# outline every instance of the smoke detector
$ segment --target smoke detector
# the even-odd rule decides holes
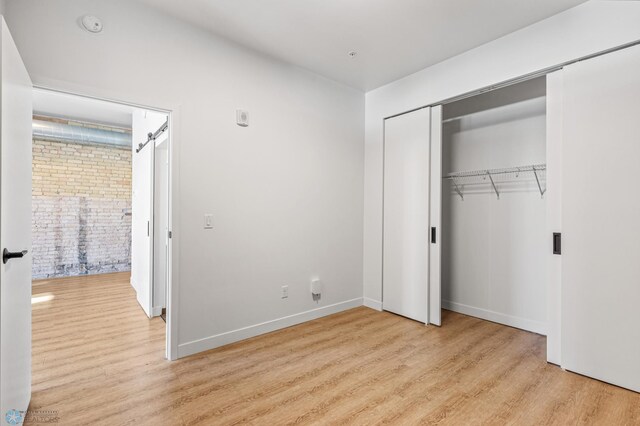
[[[347,55],[351,58],[355,58],[357,56],[357,52],[355,51],[349,51]]]
[[[89,32],[94,33],[100,33],[103,29],[103,25],[101,20],[95,16],[91,15],[86,15],[82,17],[81,21],[83,28]]]

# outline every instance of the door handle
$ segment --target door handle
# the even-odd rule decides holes
[[[561,255],[561,233],[553,233],[553,254],[556,255]]]
[[[3,255],[2,260],[3,258],[3,264],[5,264],[11,259],[24,257],[28,252],[28,250],[24,250],[19,252],[11,252],[9,251],[5,248],[3,251]]]

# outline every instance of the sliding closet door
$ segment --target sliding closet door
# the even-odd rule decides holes
[[[385,120],[384,161],[383,279],[383,309],[422,322],[427,322],[427,304],[429,224],[429,179],[430,167],[429,152],[430,108],[425,108],[413,112]]]
[[[430,156],[430,213],[431,241],[429,253],[429,323],[440,326],[441,322],[441,240],[442,233],[441,220],[442,196],[442,106],[431,107]]]
[[[633,47],[569,66],[564,71],[564,104],[562,216],[562,296],[561,331],[562,366],[566,369],[640,392],[640,193],[638,189],[640,160],[640,47]]]

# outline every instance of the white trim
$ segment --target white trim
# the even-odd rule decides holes
[[[180,160],[179,155],[180,151],[178,142],[181,130],[181,124],[180,117],[181,105],[175,105],[169,114],[169,141],[169,204],[168,227],[172,237],[168,239],[168,272],[166,300],[166,342],[165,355],[168,360],[177,360],[179,356],[178,349],[179,289],[179,248],[180,234],[179,230],[180,204],[179,184],[180,180],[179,168]]]
[[[162,307],[152,307],[152,317],[157,317],[161,315],[162,313]]]
[[[178,345],[178,357],[180,358],[253,337],[309,321],[350,309],[358,307],[363,305],[363,298],[357,298],[342,302],[265,322],[193,341]]]
[[[378,311],[382,311],[382,302],[367,297],[363,297],[363,304],[364,306]]]
[[[508,315],[484,309],[445,300],[442,300],[442,308],[448,310],[494,322],[521,329],[546,336],[547,332],[547,325],[543,322]]]
[[[104,96],[87,94],[88,93],[82,92],[87,88],[83,88],[80,90],[59,88],[60,85],[66,85],[65,83],[53,80],[49,84],[39,83],[34,83],[32,88],[39,90],[53,92],[60,94],[72,95],[90,99],[122,105],[135,108],[148,110],[165,114],[169,114],[175,110],[171,107],[154,107],[147,104],[125,101]]]

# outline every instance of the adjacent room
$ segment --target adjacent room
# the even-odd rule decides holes
[[[123,338],[130,338],[130,334],[152,328],[161,340],[165,338],[168,237],[168,115],[127,105],[37,88],[33,94],[32,190],[32,236],[33,322],[41,325],[33,330],[33,348],[42,349],[42,356],[34,355],[34,372],[51,370],[60,360],[43,355],[54,351],[59,354],[83,352],[89,347],[113,347],[112,330],[103,326],[117,318],[128,326],[120,329]],[[158,350],[154,355],[162,360],[166,351]],[[87,329],[93,329],[91,338],[85,335]],[[78,320],[85,326],[78,327]]]
[[[129,272],[131,268],[131,186],[132,166],[131,113],[126,107],[48,91],[36,90],[34,94],[33,151],[33,215],[32,219],[33,279],[46,279],[117,272]]]
[[[296,0],[0,0],[0,365],[0,422],[4,425],[240,425],[338,424],[553,425],[640,425],[640,195],[631,188],[640,159],[640,1],[619,0],[396,0],[392,1]]]

